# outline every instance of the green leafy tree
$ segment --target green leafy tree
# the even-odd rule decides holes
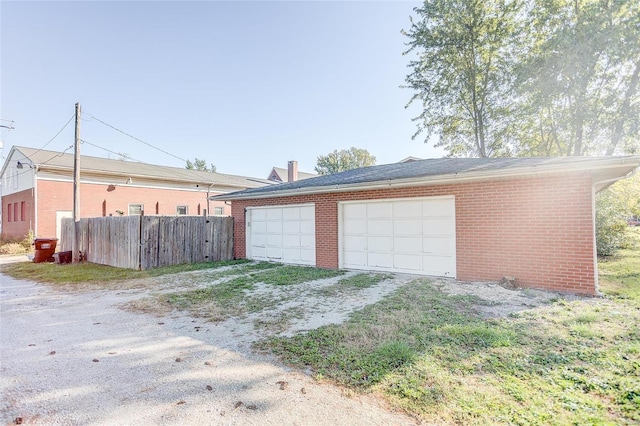
[[[511,107],[512,67],[517,34],[516,17],[520,8],[517,0],[427,0],[422,7],[414,9],[420,19],[415,22],[412,18],[410,31],[402,31],[408,38],[406,55],[414,54],[415,58],[408,63],[412,71],[406,78],[406,87],[416,91],[407,106],[418,101],[422,106],[423,112],[415,118],[418,128],[414,138],[425,131],[427,140],[435,131],[440,137],[436,146],[444,147],[452,156],[475,156],[482,157],[510,155],[506,132]]]
[[[518,112],[513,122],[521,155],[611,155],[618,152],[636,152],[640,122],[640,100],[638,93],[640,68],[640,2],[627,1],[563,0],[531,0],[524,26],[530,28],[524,43],[516,88],[519,96]]]
[[[619,247],[624,246],[627,240],[629,227],[627,224],[627,219],[632,216],[640,216],[640,175],[637,175],[632,178],[619,181],[607,189],[597,194],[596,199],[596,237],[597,251],[599,255],[604,256],[613,254]]]
[[[326,155],[322,155],[317,158],[317,164],[314,170],[321,175],[326,175],[358,168],[372,166],[376,164],[376,158],[365,149],[360,149],[353,147],[348,150],[336,150]]]
[[[208,167],[205,159],[201,159],[195,158],[193,162],[186,160],[186,164],[185,168],[191,170],[205,171],[213,173],[216,173],[216,167],[212,162]]]

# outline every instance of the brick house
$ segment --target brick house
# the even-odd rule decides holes
[[[335,268],[401,272],[425,275],[452,277],[463,281],[486,280],[496,281],[506,276],[514,276],[520,286],[594,295],[598,293],[594,227],[595,193],[633,172],[640,164],[640,156],[573,158],[435,159],[375,166],[289,183],[215,196],[211,200],[233,201],[235,257]]]
[[[230,206],[223,201],[209,201],[207,197],[250,188],[273,184],[267,180],[248,177],[198,171],[134,162],[87,156],[80,156],[80,217],[127,215],[230,215]],[[13,146],[0,172],[0,179],[2,191],[2,238],[23,238],[31,229],[37,237],[60,237],[60,220],[72,216],[73,202],[73,154]]]

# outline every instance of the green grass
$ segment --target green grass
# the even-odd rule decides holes
[[[381,301],[354,314],[345,324],[324,327],[289,338],[276,337],[260,341],[255,347],[276,353],[286,364],[305,370],[311,369],[316,376],[360,392],[375,393],[429,424],[597,424],[601,425],[636,424],[640,422],[640,248],[620,250],[617,256],[601,263],[601,287],[607,298],[570,301],[558,300],[552,305],[523,312],[510,318],[487,320],[475,314],[471,307],[472,298],[445,295],[436,289],[425,279],[416,280]]]
[[[234,315],[239,315],[246,312],[257,312],[271,305],[277,305],[280,300],[273,300],[263,296],[255,296],[250,293],[258,283],[274,286],[289,286],[322,279],[331,278],[344,274],[342,271],[268,263],[260,263],[244,267],[242,271],[244,275],[237,276],[238,270],[228,279],[203,288],[159,296],[163,300],[178,309],[188,310],[192,315],[208,317],[210,320],[219,321]]]
[[[327,297],[334,297],[349,291],[354,292],[375,286],[381,282],[393,278],[393,275],[389,274],[361,273],[340,279],[336,284],[325,286],[316,291],[321,295]]]
[[[247,260],[234,260],[232,261],[224,261],[177,265],[157,268],[144,271],[139,271],[94,264],[85,262],[76,264],[64,264],[23,262],[8,264],[0,266],[0,272],[17,279],[24,279],[55,284],[94,283],[102,283],[142,278],[148,278],[177,273],[198,270],[219,268],[225,266],[247,263]]]

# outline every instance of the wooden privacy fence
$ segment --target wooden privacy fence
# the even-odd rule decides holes
[[[79,223],[78,236],[79,249],[85,256],[88,262],[124,268],[145,270],[157,267],[188,263],[233,259],[233,217],[165,216],[141,216],[113,217],[82,218]],[[68,218],[62,220],[60,251],[68,251],[72,249],[72,240],[74,229],[74,221]]]

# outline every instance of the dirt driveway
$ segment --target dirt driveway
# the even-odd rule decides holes
[[[153,282],[134,283],[125,289],[68,291],[0,275],[0,420],[6,424],[114,424],[345,425],[415,424],[415,420],[392,410],[374,397],[357,395],[277,364],[273,359],[251,351],[251,343],[271,333],[290,334],[345,320],[353,311],[375,302],[417,277],[396,274],[375,286],[347,294],[336,293],[331,296],[320,290],[335,287],[336,278],[315,281],[285,288],[261,287],[256,291],[281,302],[265,311],[214,323],[173,311],[154,315],[126,310],[152,294],[202,284],[203,272],[192,272],[156,278]],[[478,307],[488,315],[503,315],[547,302],[558,295],[545,292],[508,290],[491,283],[462,284],[439,278],[432,284],[448,294],[478,294],[487,302]],[[281,315],[292,311],[298,313],[287,322],[285,328],[259,327],[255,324],[273,324]]]

